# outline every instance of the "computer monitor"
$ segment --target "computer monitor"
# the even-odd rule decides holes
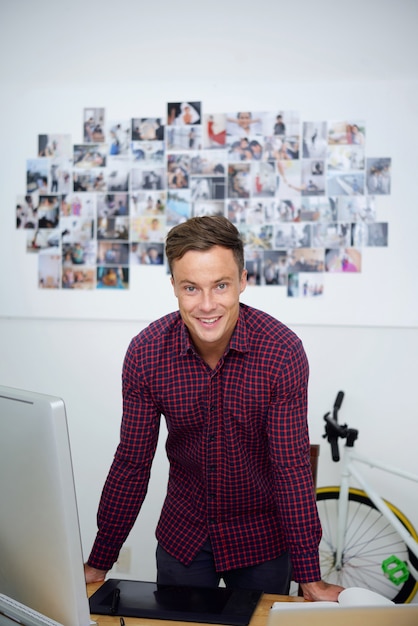
[[[91,623],[83,567],[81,541],[65,406],[63,400],[56,397],[0,386],[0,592],[66,626],[87,626]]]

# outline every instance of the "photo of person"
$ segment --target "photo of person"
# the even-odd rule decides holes
[[[169,154],[167,160],[167,180],[169,189],[183,189],[189,187],[190,157],[184,154]]]
[[[328,147],[327,158],[327,166],[329,170],[347,171],[354,170],[364,170],[365,164],[364,154],[365,154],[364,146],[350,144],[348,145],[334,145]]]
[[[165,135],[164,130],[164,126],[161,121],[161,118],[155,117],[157,118],[131,118],[131,141],[163,141]]]
[[[102,192],[106,190],[107,186],[104,171],[93,169],[85,171],[81,170],[84,173],[73,173],[73,192]],[[114,171],[109,175],[114,177]]]
[[[43,249],[56,248],[60,247],[61,236],[59,228],[54,229],[35,229],[37,230],[27,229],[26,234],[26,252],[38,252]]]
[[[165,211],[167,193],[164,191],[159,192],[151,191],[139,192],[131,194],[130,213],[133,217],[144,215],[163,215]]]
[[[16,229],[37,229],[38,225],[38,215],[39,195],[36,193],[25,196],[21,195],[17,197],[16,208]]]
[[[228,198],[250,198],[251,182],[251,164],[230,164],[228,167]]]
[[[387,222],[377,222],[368,224],[360,223],[353,224],[352,229],[352,245],[358,247],[384,247],[388,246],[388,235],[389,227]]]
[[[106,135],[108,147],[108,155],[116,159],[128,159],[130,155],[131,129],[130,121],[124,120],[119,120],[115,121],[109,121],[106,125]]]
[[[229,113],[226,114],[226,131],[227,135],[240,138],[243,137],[247,137],[251,135],[263,135],[262,120],[262,114],[245,111],[239,111],[241,112]]]
[[[84,268],[68,267],[62,269],[62,288],[65,289],[91,290],[96,287],[96,272],[94,268]]]
[[[295,223],[282,223],[274,226],[274,249],[287,248],[307,248],[311,246],[311,224]]]
[[[262,162],[260,163],[254,163],[251,170],[252,174],[252,197],[272,197],[276,194],[278,181],[276,165],[274,162]]]
[[[175,125],[167,127],[167,150],[181,150],[185,151],[200,150],[202,149],[202,127],[197,125],[195,126],[187,125],[189,126],[178,126]]]
[[[162,141],[133,141],[131,144],[131,154],[136,167],[145,168],[149,168],[153,166],[161,166],[164,164],[165,156],[165,143]]]
[[[132,168],[131,173],[131,191],[148,190],[162,190],[165,188],[166,174],[166,168],[158,167],[157,168],[147,169]]]
[[[94,239],[94,230],[95,222],[93,219],[72,216],[68,217],[60,217],[60,225],[62,240],[62,244],[71,243],[69,244],[80,243],[83,245]]]
[[[129,238],[129,217],[103,217],[98,219],[97,224],[97,240],[122,240],[127,241]]]
[[[203,149],[218,149],[226,146],[226,114],[207,114],[203,116]]]
[[[107,189],[110,192],[128,192],[129,190],[130,173],[126,166],[122,165],[118,165],[117,167],[107,168],[106,173],[106,178],[101,172],[94,180],[93,186],[96,191],[103,191]]]
[[[349,144],[364,145],[365,143],[365,126],[364,122],[350,121],[334,121],[328,123],[328,144],[333,145]]]
[[[238,227],[244,243],[244,251],[255,249],[260,250],[269,250],[273,249],[273,225],[256,225],[252,226],[245,224]]]
[[[99,241],[97,245],[97,265],[126,265],[129,261],[129,243],[120,243]]]
[[[327,137],[328,131],[327,122],[323,121],[318,122],[303,122],[302,128],[303,146],[303,158],[326,158],[328,146]]]
[[[365,175],[364,171],[352,172],[335,172],[328,170],[327,175],[327,191],[330,196],[341,196],[348,195],[352,196],[363,195],[365,191]],[[312,178],[316,184],[317,179]]]
[[[227,163],[225,151],[219,150],[215,150],[207,152],[203,150],[192,154],[190,158],[190,174],[194,176],[204,175],[221,176],[225,176],[226,174]]]
[[[129,266],[107,267],[99,266],[97,269],[97,289],[111,289],[115,290],[120,289],[127,289],[129,286]]]
[[[68,158],[71,158],[72,154],[72,150],[71,135],[67,134],[42,134],[38,136],[38,157]]]
[[[201,102],[176,102],[176,103],[167,103],[167,125],[172,126],[172,125],[179,126],[185,126],[201,124]]]
[[[300,272],[300,273],[291,275],[298,278],[298,286],[297,293],[292,293],[293,297],[308,298],[316,298],[324,295],[324,273],[309,273]]]
[[[135,265],[141,264],[142,265],[164,265],[164,243],[158,243],[149,244],[141,243],[132,243],[130,250],[130,264]]]
[[[44,193],[49,193],[49,178],[51,159],[47,158],[36,158],[26,160],[26,189],[27,193],[31,194],[35,192]]]
[[[118,216],[123,217],[129,215],[129,195],[125,193],[117,193],[113,194],[97,194],[97,215],[99,218],[114,217]]]
[[[325,268],[326,272],[361,272],[361,266],[362,256],[360,250],[353,248],[339,248],[335,249],[327,249],[325,252]]]
[[[131,221],[130,229],[131,241],[136,242],[142,242],[140,241],[148,242],[159,243],[164,241],[166,234],[166,221],[164,217],[141,216],[143,217],[133,218]]]
[[[83,112],[83,139],[84,143],[94,143],[98,142],[103,143],[105,140],[104,128],[105,128],[105,108],[85,108]]]
[[[257,250],[246,250],[245,255],[245,268],[247,272],[247,284],[255,286],[261,284],[262,261],[262,257],[263,253]]]
[[[61,255],[47,250],[41,250],[38,255],[38,286],[42,289],[59,289],[61,285]]]
[[[225,177],[215,177],[208,176],[204,177],[191,177],[190,181],[191,197],[193,202],[210,199],[217,200],[224,200],[226,193],[226,186]]]
[[[190,189],[181,189],[179,190],[169,190],[167,194],[166,221],[167,227],[172,227],[188,219],[191,215],[192,207]]]
[[[107,151],[107,147],[99,144],[92,144],[88,145],[82,144],[74,144],[73,159],[74,168],[79,169],[85,169],[105,167],[106,165]]]
[[[37,225],[39,229],[45,228],[49,229],[54,228],[58,225],[60,217],[60,197],[53,195],[41,195],[39,198],[39,204],[37,210]]]
[[[263,280],[262,284],[269,285],[280,285],[287,286],[288,265],[287,260],[287,252],[282,250],[278,251],[263,251]]]
[[[205,201],[197,201],[192,204],[192,217],[212,216],[214,215],[223,216],[225,211],[224,202],[222,202],[211,200],[207,200]]]
[[[312,247],[338,248],[348,246],[351,244],[351,225],[348,223],[339,222],[335,223],[330,223],[326,224],[318,223],[312,225]]]
[[[293,274],[299,272],[323,272],[325,265],[325,258],[324,249],[320,248],[298,248],[289,250],[288,254],[289,266],[289,274]]]
[[[366,171],[367,191],[369,194],[380,195],[389,195],[391,192],[391,158],[368,158],[366,161]]]
[[[338,199],[338,221],[373,223],[376,219],[376,202],[374,196],[340,196]]]
[[[265,219],[263,203],[258,201],[250,201],[248,208],[247,206],[245,223],[249,225],[253,225],[262,224],[265,222]]]

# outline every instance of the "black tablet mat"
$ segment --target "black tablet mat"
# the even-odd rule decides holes
[[[108,579],[90,598],[90,610],[92,614],[115,615],[130,617],[141,617],[145,618],[230,625],[235,626],[247,626],[263,591],[226,589],[222,587],[216,588],[207,588],[184,586],[175,586],[161,585],[151,582],[113,579]]]

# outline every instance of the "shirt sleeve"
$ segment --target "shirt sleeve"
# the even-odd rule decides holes
[[[309,370],[307,358],[301,342],[299,340],[288,353],[287,358],[280,362],[280,373],[277,378],[276,393],[270,409],[268,424],[269,446],[271,459],[277,487],[278,506],[280,517],[293,567],[293,579],[297,582],[313,582],[321,579],[318,550],[321,534],[321,527],[318,515],[310,462],[310,446],[307,419],[307,391]]]
[[[109,570],[117,559],[121,548],[136,520],[147,491],[151,468],[158,440],[160,420],[160,414],[151,399],[138,358],[138,352],[133,339],[125,356],[122,375],[123,401],[123,413],[119,444],[103,489],[97,515],[98,533],[88,560],[89,565],[98,569]]]

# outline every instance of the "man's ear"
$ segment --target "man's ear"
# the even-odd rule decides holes
[[[248,273],[246,269],[245,268],[242,272],[240,283],[240,293],[243,293],[247,285],[247,275]]]

